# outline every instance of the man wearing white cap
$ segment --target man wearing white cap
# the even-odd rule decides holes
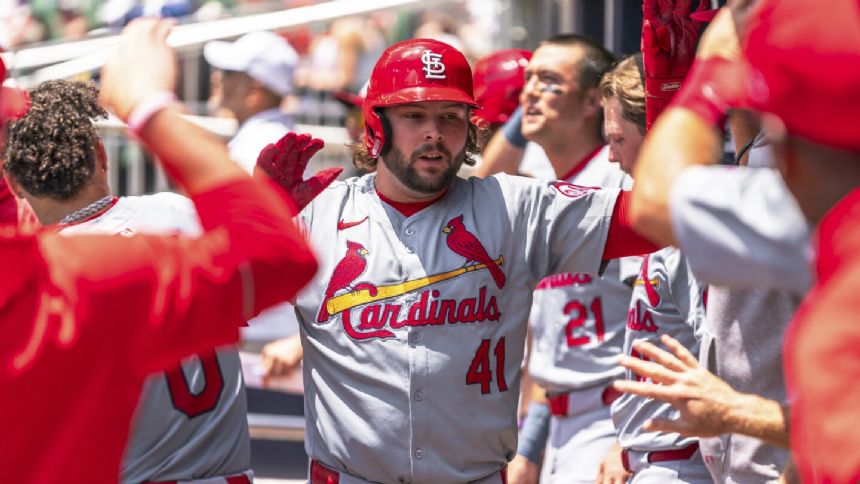
[[[204,46],[204,56],[206,61],[222,73],[216,87],[220,89],[220,106],[232,112],[239,124],[239,131],[228,144],[231,157],[247,171],[251,173],[260,152],[267,144],[275,142],[288,131],[293,131],[293,122],[290,116],[280,110],[280,105],[283,97],[290,93],[293,83],[293,74],[298,61],[298,55],[289,43],[282,37],[272,32],[263,31],[246,34],[234,42],[212,41]]]
[[[229,154],[247,173],[252,173],[260,152],[269,144],[277,141],[287,132],[295,131],[292,117],[280,109],[282,99],[292,91],[294,72],[298,62],[298,55],[286,39],[272,32],[262,31],[245,34],[234,42],[210,41],[204,47],[204,59],[221,73],[214,78],[213,88],[220,91],[219,106],[233,113],[239,124],[239,130],[228,144]],[[250,322],[250,326],[242,329],[242,341],[261,340],[267,341],[296,332],[298,327],[292,307],[287,302],[269,309]]]

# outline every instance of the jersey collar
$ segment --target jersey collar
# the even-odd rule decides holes
[[[594,150],[590,152],[584,157],[567,173],[563,176],[558,178],[560,180],[570,180],[577,175],[582,172],[589,163],[596,158],[606,145],[602,144],[597,146]]]

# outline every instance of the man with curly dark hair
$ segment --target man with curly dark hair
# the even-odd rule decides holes
[[[26,115],[8,124],[5,150],[6,170],[12,190],[27,200],[43,225],[58,224],[61,234],[100,233],[130,235],[137,233],[179,233],[197,235],[202,231],[191,200],[177,194],[163,193],[147,196],[117,198],[112,194],[107,177],[108,159],[94,122],[108,115],[99,103],[97,87],[90,82],[57,80],[45,82],[31,92],[32,105]],[[169,481],[231,476],[239,482],[250,482],[250,449],[245,391],[238,352],[233,345],[190,358],[168,372],[150,376],[144,387],[123,464],[122,480],[129,483]]]
[[[0,389],[0,423],[5,437],[0,442],[0,467],[12,473],[3,479],[21,483],[116,483],[135,405],[147,375],[176,365],[181,358],[237,341],[238,323],[293,295],[315,272],[316,260],[291,220],[293,201],[265,180],[253,181],[231,161],[223,144],[182,118],[173,93],[176,78],[175,55],[165,44],[172,23],[151,19],[131,23],[109,62],[103,67],[101,97],[164,164],[167,171],[192,198],[205,231],[197,238],[122,233],[130,236],[58,234],[53,225],[30,235],[9,227],[0,230],[0,260],[5,271],[0,283]],[[95,90],[89,85],[51,83],[34,92],[32,111],[11,126],[7,179],[13,180],[13,191],[34,201],[38,216],[47,223],[68,219],[59,226],[63,233],[84,225],[79,223],[94,214],[91,225],[124,207],[111,196],[104,177],[105,160],[91,121],[105,113],[94,101]],[[218,374],[206,372],[206,389],[192,397],[193,388],[182,387],[186,411],[204,411]],[[0,89],[0,116],[9,94]],[[195,438],[183,433],[170,438],[191,441]],[[269,157],[276,158],[284,153],[269,149]],[[186,385],[181,371],[173,380]],[[135,207],[125,204],[129,217]]]
[[[31,106],[26,115],[7,124],[4,151],[4,170],[17,195],[24,194],[44,225],[58,223],[57,212],[77,210],[79,204],[88,205],[91,198],[99,199],[111,193],[106,178],[107,158],[94,121],[107,118],[107,111],[97,102],[98,90],[94,84],[85,82],[47,81],[30,92]]]

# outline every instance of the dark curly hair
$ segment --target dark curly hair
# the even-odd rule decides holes
[[[463,163],[468,166],[474,166],[477,162],[475,156],[480,154],[489,140],[491,133],[487,125],[481,124],[475,124],[470,119],[469,123],[467,140],[465,145],[466,155]],[[367,133],[363,133],[358,140],[351,143],[349,145],[353,152],[353,164],[360,170],[370,172],[375,171],[379,159],[371,157],[365,143]]]
[[[90,180],[95,170],[96,148],[99,137],[94,123],[98,118],[107,118],[107,113],[98,102],[98,89],[92,82],[52,80],[44,82],[31,92],[31,108],[25,116],[7,124],[4,152],[4,168],[24,190],[36,197],[45,197],[61,201],[74,197]]]

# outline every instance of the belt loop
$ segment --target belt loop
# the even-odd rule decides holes
[[[621,397],[624,394],[613,387],[611,382],[604,390],[601,396],[602,401],[605,406],[609,406],[617,399]]]
[[[567,416],[569,412],[569,393],[563,393],[547,399],[548,401],[551,414],[555,416]]]
[[[665,462],[669,461],[688,460],[699,450],[699,444],[695,442],[683,448],[669,450],[649,452],[647,457],[648,463]]]
[[[630,466],[629,459],[629,453],[627,449],[622,449],[621,456],[622,465],[624,469],[628,472],[633,473]]]
[[[310,479],[310,484],[339,484],[339,473],[326,467],[314,459],[311,460]]]
[[[231,476],[226,478],[227,484],[252,484],[249,478],[244,474],[239,474],[241,475]]]

